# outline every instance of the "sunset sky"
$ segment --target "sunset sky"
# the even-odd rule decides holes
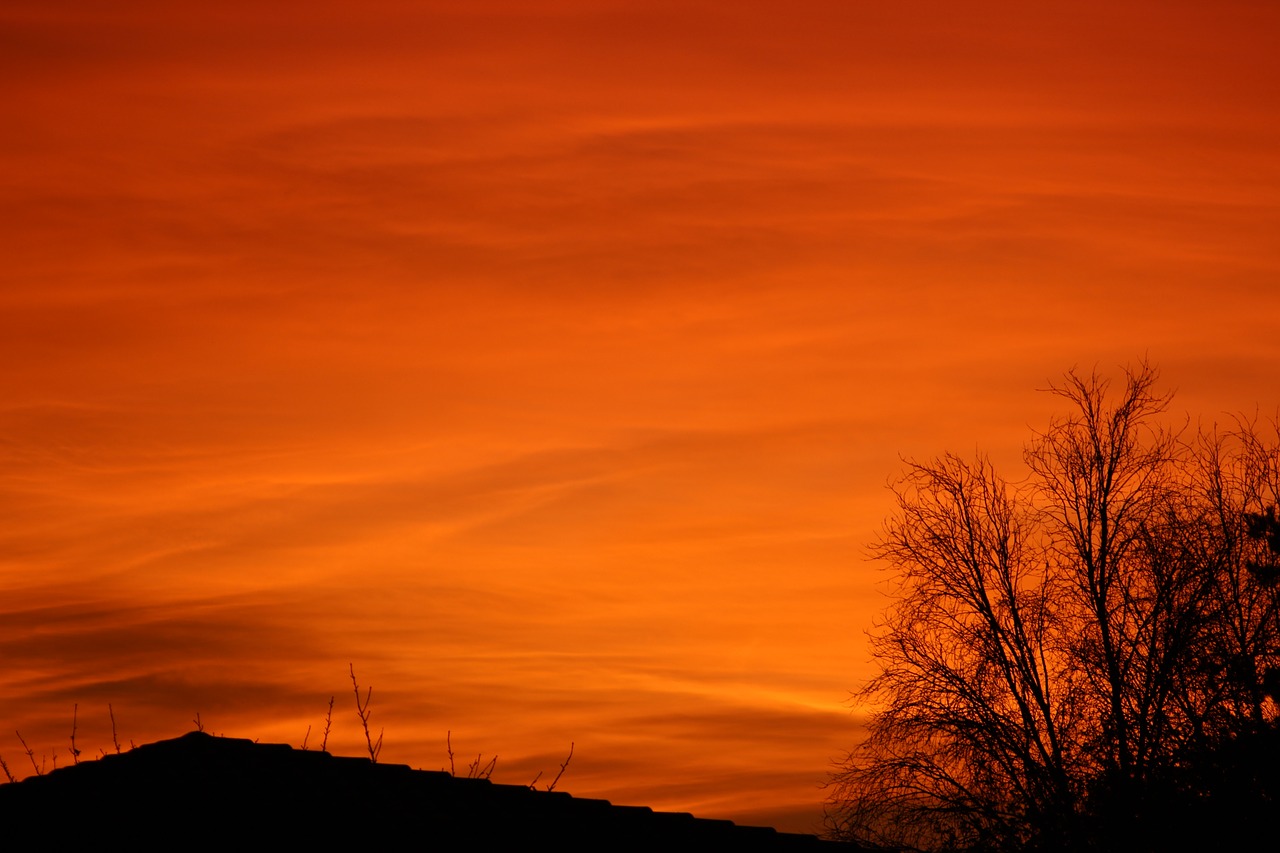
[[[861,734],[849,694],[873,671],[864,633],[885,603],[883,574],[866,552],[894,503],[886,486],[908,459],[982,449],[1017,479],[1023,444],[1058,408],[1044,388],[1071,367],[1109,372],[1148,357],[1175,395],[1170,417],[1210,423],[1280,406],[1280,5],[1271,0],[1100,2],[518,0],[204,3],[4,0],[0,31],[0,754],[19,776],[31,770],[13,732],[65,765],[74,703],[84,752],[111,749],[109,702],[125,746],[205,728],[233,736],[316,746],[330,695],[337,695],[330,751],[362,749],[347,664],[373,689],[374,726],[386,728],[382,760],[440,769],[449,730],[460,764],[497,753],[496,781],[524,783],[575,753],[560,790],[804,831],[819,828],[829,767]]]

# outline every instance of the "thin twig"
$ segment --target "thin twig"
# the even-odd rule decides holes
[[[73,705],[73,728],[70,736],[71,748],[71,753],[73,761],[73,765],[78,763],[78,758],[80,751],[76,745],[76,739],[78,712],[78,702]]]
[[[109,713],[111,721],[112,733],[112,740],[116,754],[121,754],[121,747],[118,739],[116,723],[112,706],[109,703]]]
[[[332,719],[332,713],[336,696],[331,696],[325,721],[325,726],[323,735],[322,744],[320,748],[322,752],[327,751],[327,740],[330,732]]]
[[[371,763],[377,763],[378,756],[382,747],[384,730],[380,730],[379,738],[375,742],[371,737],[369,721],[371,715],[370,706],[372,686],[367,689],[363,703],[361,699],[360,692],[354,671],[353,663],[349,666],[357,708],[357,712],[365,735]]]
[[[571,742],[571,746],[568,755],[565,760],[561,765],[559,771],[547,789],[548,792],[554,791],[557,784],[572,759],[574,748],[574,742]]]
[[[6,778],[9,783],[14,783],[17,781],[7,764],[0,755],[0,771],[3,771]]]
[[[193,721],[196,726],[196,731],[204,733],[204,727],[201,720],[200,714],[201,713],[197,712]]]
[[[469,765],[468,770],[468,778],[485,779],[489,779],[495,769],[498,756],[496,755],[491,759],[489,763],[481,767],[482,757],[482,753],[478,753],[476,760]]]
[[[450,764],[450,775],[457,776],[454,760],[454,753],[451,746],[451,731],[448,731],[446,741],[447,750]]]
[[[15,731],[15,732],[25,751],[33,767],[37,776],[43,775],[43,770],[35,761],[33,750],[29,747],[19,732]]]
[[[304,736],[301,746],[301,750],[306,751],[307,749],[307,744],[311,729],[311,725],[308,725],[307,730]]]

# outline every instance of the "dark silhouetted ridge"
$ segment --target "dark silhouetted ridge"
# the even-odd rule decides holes
[[[72,827],[86,833],[85,839],[181,848],[221,841],[267,841],[314,844],[321,849],[380,840],[437,849],[538,847],[538,841],[558,850],[650,850],[659,848],[782,851],[844,848],[816,837],[636,807],[476,779],[312,751],[193,732],[175,739],[157,742],[0,787],[0,818],[10,830],[28,829],[34,838],[61,836]]]

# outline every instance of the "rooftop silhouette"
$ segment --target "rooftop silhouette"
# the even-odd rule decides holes
[[[69,822],[83,831],[128,845],[178,846],[247,840],[315,844],[324,849],[347,843],[365,844],[380,840],[496,850],[545,842],[559,850],[652,850],[667,845],[697,845],[696,849],[782,851],[840,849],[846,846],[812,836],[695,817],[533,789],[356,758],[193,732],[174,739],[159,741],[0,787],[0,816],[8,826],[27,826],[33,833],[60,833]]]

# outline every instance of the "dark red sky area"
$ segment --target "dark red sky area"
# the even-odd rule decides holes
[[[885,484],[907,457],[984,448],[1015,478],[1023,441],[1054,409],[1039,389],[1072,365],[1109,370],[1148,356],[1178,393],[1172,410],[1211,422],[1280,403],[1280,7],[1271,2],[746,2],[425,2],[173,4],[7,1],[0,11],[0,471],[0,721],[46,751],[62,750],[77,701],[82,748],[109,747],[108,702],[125,738],[141,742],[187,730],[196,711],[213,731],[297,744],[339,694],[332,747],[359,749],[346,664],[374,686],[375,722],[387,728],[384,759],[438,768],[449,729],[460,752],[497,752],[502,781],[526,781],[578,744],[563,787],[575,793],[809,830],[819,822],[827,766],[860,735],[846,696],[870,671],[863,634],[886,599],[865,549],[893,505]]]

